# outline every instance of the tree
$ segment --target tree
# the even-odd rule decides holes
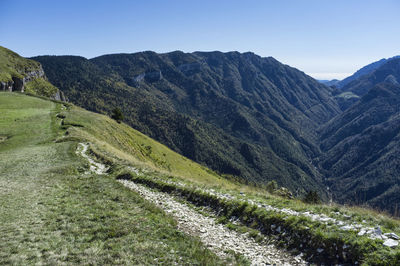
[[[303,201],[307,203],[317,204],[321,203],[321,200],[317,192],[312,190],[310,192],[309,190],[305,196],[304,195]]]
[[[121,123],[121,122],[124,118],[122,111],[118,108],[114,108],[116,109],[113,109],[112,113],[111,118],[115,120],[119,123]]]

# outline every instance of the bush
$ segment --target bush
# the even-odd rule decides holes
[[[276,189],[277,191],[278,186],[276,181],[274,180],[270,181],[266,184],[265,189],[266,187],[266,189],[269,193],[273,193]]]
[[[311,203],[316,204],[321,203],[321,201],[320,197],[316,191],[310,190],[312,191],[307,192],[307,193],[303,199],[304,202],[307,203]]]
[[[114,108],[116,109],[113,109],[112,113],[111,118],[115,120],[119,123],[121,123],[121,122],[124,118],[122,111],[118,108]]]

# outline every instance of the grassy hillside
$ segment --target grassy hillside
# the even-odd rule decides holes
[[[0,92],[0,264],[22,265],[27,264],[152,264],[156,263],[173,264],[220,264],[224,263],[202,246],[200,242],[177,231],[174,221],[153,205],[146,202],[137,194],[125,188],[111,178],[84,173],[87,163],[75,154],[77,141],[54,142],[66,133],[60,124],[62,120],[55,116],[64,107],[60,104],[19,94]],[[87,120],[95,129],[104,118],[82,111],[73,112],[75,116],[89,114],[91,118]],[[85,136],[93,140],[88,131]]]
[[[311,261],[356,261],[375,265],[396,262],[400,259],[399,248],[387,248],[382,245],[383,241],[358,235],[354,228],[350,231],[342,229],[343,224],[360,224],[367,227],[380,226],[383,232],[394,232],[399,235],[400,222],[387,216],[368,210],[315,204],[306,204],[298,200],[291,200],[268,193],[260,187],[245,186],[225,179],[204,167],[187,159],[122,123],[118,123],[106,116],[92,113],[70,104],[66,106],[61,104],[13,93],[0,93],[0,135],[0,230],[5,233],[0,235],[0,263],[5,264],[28,264],[32,263],[57,264],[153,264],[156,258],[160,264],[226,264],[207,250],[196,240],[177,231],[174,221],[152,205],[144,201],[135,193],[123,187],[115,178],[128,175],[134,180],[168,192],[172,192],[195,204],[207,204],[208,208],[215,208],[220,216],[220,222],[232,229],[251,234],[257,239],[261,233],[273,235],[280,246],[305,252]],[[87,174],[88,162],[75,154],[78,142],[89,142],[92,156],[110,165],[111,169],[108,175]],[[336,259],[334,246],[345,252]],[[331,219],[328,223],[315,219],[313,215]],[[231,195],[228,199],[220,200],[214,195]],[[276,211],[264,211],[263,206],[273,206]],[[231,217],[242,222],[243,226],[231,222]],[[278,225],[283,229],[278,231],[270,229]],[[135,175],[134,171],[140,171],[141,175]],[[295,215],[287,214],[294,211],[299,214]],[[320,253],[321,246],[326,250]]]
[[[14,52],[6,48],[0,46],[0,81],[4,82],[11,81],[13,77],[17,77],[22,78],[27,72],[34,71],[40,68],[40,63],[33,60],[23,58]]]
[[[222,178],[211,171],[191,161],[172,151],[165,146],[136,131],[124,124],[119,124],[106,116],[88,112],[78,107],[72,106],[59,114],[64,117],[63,124],[67,128],[66,135],[58,140],[83,139],[93,142],[92,149],[94,156],[112,165],[112,175],[116,177],[126,176],[127,169],[132,166],[144,175],[127,174],[136,182],[142,183],[166,192],[172,192],[197,205],[216,209],[221,216],[220,221],[233,229],[251,233],[258,236],[253,230],[260,230],[264,233],[276,235],[282,248],[298,248],[301,244],[306,249],[302,251],[310,255],[312,261],[332,261],[337,253],[333,248],[337,246],[352,247],[344,252],[352,255],[345,256],[347,262],[364,261],[368,264],[384,263],[397,261],[398,249],[393,249],[382,247],[382,240],[372,240],[367,237],[358,236],[356,231],[347,231],[342,229],[343,224],[361,224],[369,228],[379,226],[385,232],[394,232],[400,235],[400,221],[370,210],[358,208],[348,208],[337,205],[330,206],[317,204],[307,204],[297,199],[289,200],[267,192],[262,188],[242,185]],[[337,224],[319,222],[307,217],[286,215],[264,210],[245,204],[241,201],[235,201],[234,198],[251,202],[258,202],[272,206],[301,213],[312,213],[343,221]],[[216,200],[214,195],[206,194],[209,190],[227,195],[232,195],[233,200]],[[285,228],[281,235],[269,230],[272,224],[277,224]],[[231,223],[231,215],[245,224],[250,229],[244,229],[237,225]],[[318,254],[318,249],[322,246],[326,247],[327,253]],[[313,244],[304,244],[305,239]],[[287,238],[288,231],[291,237]]]
[[[54,97],[58,91],[56,87],[49,82],[44,74],[42,67],[39,63],[33,60],[27,59],[20,56],[14,52],[4,47],[0,46],[0,82],[5,83],[14,83],[16,78],[22,83],[24,79],[26,81],[24,90],[28,93],[48,97]]]

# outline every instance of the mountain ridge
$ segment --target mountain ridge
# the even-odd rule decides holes
[[[179,51],[160,54],[150,51],[131,54],[127,53],[104,55],[88,60],[84,58],[43,56],[35,58],[43,63],[52,80],[79,104],[97,112],[110,112],[113,106],[120,106],[128,115],[127,121],[131,126],[160,141],[176,151],[223,174],[252,183],[265,183],[274,180],[293,191],[297,195],[316,189],[323,198],[327,199],[326,185],[339,202],[369,203],[376,208],[385,209],[394,213],[398,211],[378,203],[378,196],[388,189],[387,185],[383,190],[371,182],[362,189],[356,186],[350,187],[343,185],[344,175],[354,175],[355,180],[363,180],[363,167],[353,168],[349,165],[365,161],[361,151],[348,155],[344,155],[349,145],[357,150],[355,143],[342,144],[355,137],[345,135],[355,127],[351,120],[346,122],[347,115],[362,107],[366,115],[356,123],[365,123],[366,119],[377,121],[376,125],[366,125],[387,128],[385,121],[376,120],[379,113],[376,109],[389,107],[379,101],[370,101],[371,108],[365,103],[368,98],[382,98],[375,88],[367,97],[347,91],[335,96],[337,90],[320,84],[297,69],[282,64],[272,57],[264,58],[251,53],[228,52],[204,52],[186,53]],[[368,74],[355,79],[351,84],[363,84],[366,92],[373,83],[359,82],[379,71],[387,65],[391,66],[398,61],[395,57]],[[396,83],[396,75],[383,75],[384,87]],[[366,140],[373,131],[359,132],[359,140]],[[375,199],[366,200],[362,190],[372,194],[377,193]],[[77,63],[68,63],[68,58],[73,61],[80,61],[83,67],[74,73]],[[63,66],[71,70],[61,75]],[[368,113],[368,108],[376,111]],[[340,193],[345,189],[346,195]],[[78,74],[78,79],[72,80]]]
[[[133,100],[139,107],[128,107],[128,117],[136,116],[129,123],[134,127],[159,140],[190,158],[203,163],[220,172],[244,177],[251,181],[271,180],[271,174],[283,185],[294,189],[293,182],[288,177],[295,173],[296,180],[320,178],[305,154],[318,154],[318,149],[314,142],[317,138],[315,130],[320,124],[339,112],[335,102],[329,96],[331,89],[320,84],[300,71],[281,64],[271,57],[262,58],[252,53],[241,54],[237,52],[224,53],[220,52],[198,52],[191,54],[176,51],[171,53],[159,54],[152,52],[144,52],[132,54],[105,55],[84,61],[93,68],[101,69],[115,78],[128,94],[134,92],[151,98],[150,104],[141,103],[136,96]],[[71,88],[80,86],[77,81],[69,85],[63,84],[68,78],[67,74],[60,77],[56,69],[61,69],[63,63],[60,57],[36,57],[44,66],[52,82],[63,89],[71,99],[92,110],[105,111],[99,104],[83,103],[83,97],[77,96],[88,88],[81,87],[79,91]],[[175,128],[187,128],[186,133],[178,133],[175,137],[169,138],[170,131],[159,133],[161,120],[154,124],[154,117],[167,113],[176,113],[174,121],[185,121]],[[219,140],[212,147],[202,140],[216,138]],[[313,186],[306,186],[305,191],[319,186],[320,181],[312,181]],[[223,155],[228,149],[233,156],[229,158]],[[184,136],[189,139],[183,143],[179,141]],[[173,124],[171,120],[167,118],[169,126]],[[96,98],[104,99],[111,96],[105,96]],[[287,173],[287,169],[291,169],[292,174]],[[226,165],[218,166],[219,161]],[[291,78],[297,79],[295,83]],[[224,137],[220,138],[222,131]],[[320,192],[324,193],[321,187]]]
[[[400,58],[400,54],[399,56],[395,56],[388,58],[383,58],[379,60],[369,64],[361,68],[355,72],[355,73],[348,77],[342,80],[335,84],[338,88],[343,88],[353,81],[360,78],[361,77],[369,74],[380,67],[384,64],[391,60],[395,59]]]

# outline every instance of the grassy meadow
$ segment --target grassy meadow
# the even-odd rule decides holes
[[[199,241],[178,231],[174,220],[153,205],[145,201],[137,194],[127,189],[108,176],[85,175],[86,162],[75,154],[77,141],[70,140],[59,142],[55,141],[65,134],[65,130],[61,128],[61,120],[55,116],[63,109],[62,104],[14,93],[0,93],[0,246],[0,264],[24,265],[29,264],[214,264],[226,264],[205,248]]]

